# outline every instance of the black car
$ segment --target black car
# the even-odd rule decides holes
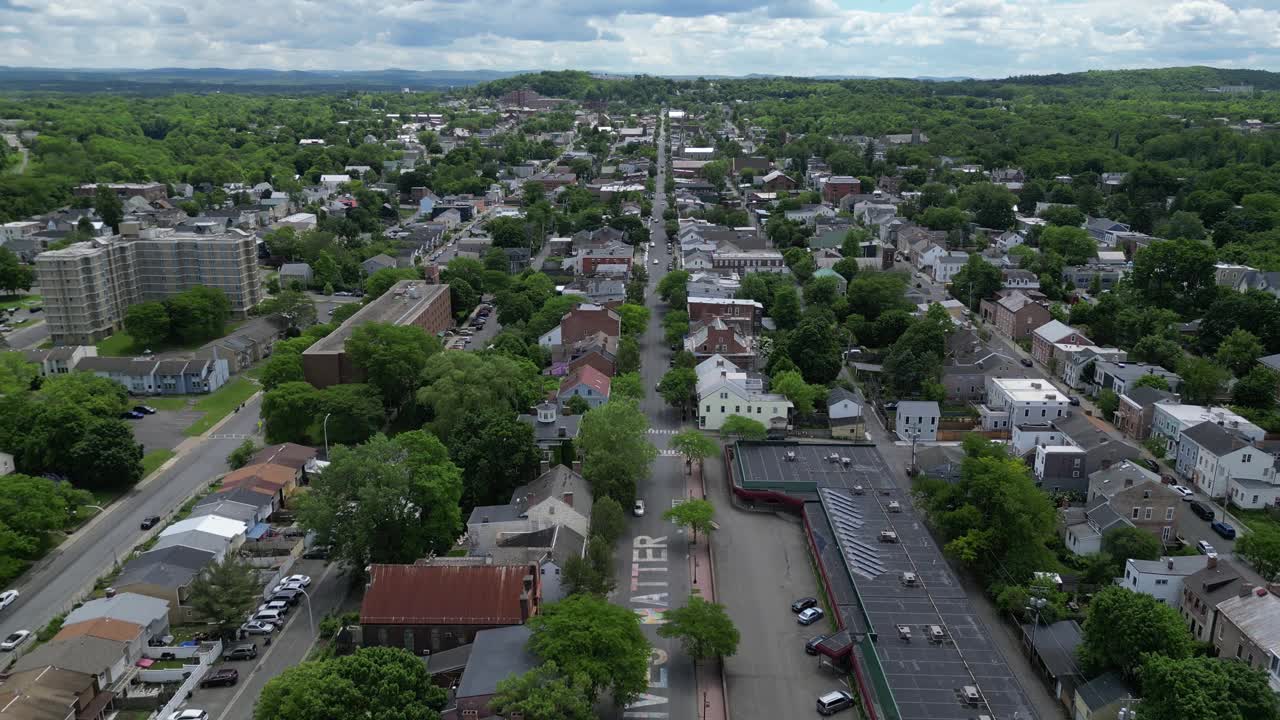
[[[251,660],[256,658],[258,654],[257,647],[253,642],[237,645],[224,654],[223,661]]]
[[[157,411],[156,409],[150,406],[144,405],[133,406],[132,410],[146,415],[154,415]]]
[[[327,546],[315,546],[304,552],[302,556],[305,559],[328,559],[330,552],[330,548]]]
[[[135,410],[128,410],[121,414],[121,419],[130,419],[134,420],[141,419],[146,416],[144,414]]]
[[[824,634],[819,635],[815,636],[806,642],[805,647],[805,652],[810,655],[818,655],[818,646],[829,636]]]
[[[1141,464],[1148,469],[1159,474],[1160,470],[1160,465],[1154,460],[1145,458],[1140,460]]]
[[[144,518],[140,524],[141,530],[146,530],[150,529],[160,522],[161,518],[157,515],[152,515]]]
[[[1198,501],[1193,501],[1189,503],[1190,510],[1196,515],[1203,520],[1209,521],[1213,520],[1215,514],[1213,509]]]
[[[1021,358],[1020,361],[1022,365],[1028,368],[1033,367],[1033,363],[1031,359],[1027,358]]]
[[[269,601],[283,601],[292,605],[298,603],[302,596],[301,593],[295,590],[286,589],[273,594],[269,599]]]
[[[220,686],[234,686],[238,681],[238,670],[231,668],[224,668],[216,671],[207,676],[200,684],[201,688]]]
[[[791,611],[794,613],[798,613],[809,608],[814,607],[819,603],[815,597],[804,597],[799,599],[798,599],[791,604]]]

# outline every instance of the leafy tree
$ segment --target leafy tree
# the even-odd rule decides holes
[[[954,327],[949,315],[939,306],[935,304],[927,311],[925,316],[907,327],[892,345],[884,363],[884,375],[890,388],[899,397],[913,397],[918,395],[929,385],[938,383],[941,372],[946,339]]]
[[[1235,383],[1232,389],[1232,403],[1260,410],[1269,410],[1275,405],[1276,401],[1277,390],[1280,386],[1280,377],[1271,369],[1261,365],[1257,365]]]
[[[1100,391],[1095,404],[1109,422],[1119,406],[1119,396],[1113,391],[1108,388]]]
[[[565,403],[565,410],[568,415],[583,415],[591,409],[590,403],[583,397],[579,395],[572,395]]]
[[[1038,215],[1047,221],[1050,226],[1080,227],[1085,223],[1086,219],[1085,213],[1073,206],[1051,206]]]
[[[610,389],[611,395],[630,399],[638,402],[644,399],[645,393],[643,382],[638,372],[629,372],[612,378]]]
[[[583,557],[573,557],[568,560],[563,571],[563,581],[569,594],[587,594],[603,597],[613,590],[615,586],[613,567],[613,555],[611,544],[602,536],[594,534],[588,542]]]
[[[1157,232],[1157,236],[1173,239],[1185,239],[1201,241],[1207,237],[1207,232],[1204,224],[1196,213],[1185,211],[1177,211],[1172,214],[1166,222],[1161,225]]]
[[[1219,393],[1229,377],[1228,370],[1211,360],[1187,355],[1177,369],[1182,381],[1179,390],[1186,402],[1193,404],[1209,404]]]
[[[32,267],[21,263],[17,255],[7,248],[0,246],[0,290],[9,295],[15,294],[20,290],[24,291],[30,288],[35,282],[35,272]]]
[[[513,412],[491,411],[465,416],[452,435],[449,451],[451,459],[462,470],[464,485],[462,504],[465,510],[480,505],[500,504],[509,500],[514,489],[534,478],[542,455],[534,442],[533,429],[529,424],[520,421]]]
[[[189,344],[204,341],[222,336],[230,316],[231,304],[223,291],[217,288],[204,286],[197,286],[173,296],[164,301],[169,317],[171,333],[180,342]]]
[[[573,678],[583,674],[589,681],[588,696],[593,703],[603,690],[609,690],[615,705],[625,706],[644,693],[648,686],[648,662],[650,647],[641,629],[638,616],[629,609],[590,595],[573,595],[559,602],[547,605],[527,623],[532,633],[528,649],[545,661],[552,662]]]
[[[190,589],[188,602],[197,615],[217,627],[224,637],[233,637],[235,631],[260,600],[262,591],[253,567],[233,553],[229,553],[220,560],[205,566],[195,578]]]
[[[25,392],[31,389],[32,384],[39,375],[39,367],[33,363],[28,362],[20,352],[0,352],[0,396],[13,395]]]
[[[648,420],[633,401],[618,399],[606,403],[588,411],[581,420],[578,444],[583,456],[582,475],[591,483],[594,497],[610,496],[626,507],[633,501],[639,481],[648,476],[650,467],[658,452],[647,439]]]
[[[150,301],[129,306],[124,321],[125,330],[133,337],[135,347],[149,348],[162,346],[170,335],[170,321],[168,312],[164,304],[158,301]]]
[[[1013,193],[1003,186],[990,183],[978,183],[966,187],[960,194],[961,201],[974,215],[974,222],[980,227],[1004,230],[1013,227],[1015,221],[1014,208],[1018,199]]]
[[[932,230],[943,231],[958,230],[968,222],[969,218],[968,214],[956,207],[930,207],[918,216],[919,223]]]
[[[981,300],[991,296],[1003,286],[1002,274],[999,268],[983,259],[981,255],[975,253],[970,255],[964,266],[952,277],[950,294],[965,303],[976,313]]]
[[[697,375],[695,370],[686,368],[673,368],[665,373],[658,385],[658,391],[667,403],[674,407],[684,410],[697,403],[696,389]]]
[[[622,304],[615,309],[621,318],[622,329],[623,333],[635,337],[643,334],[648,323],[650,312],[645,306]]]
[[[594,502],[593,501],[590,527],[592,535],[601,537],[610,545],[617,541],[625,530],[626,520],[622,507],[614,498],[605,496]]]
[[[687,285],[690,275],[689,271],[681,270],[673,270],[662,277],[659,281],[656,289],[659,296],[673,308],[683,308],[687,303]]]
[[[665,623],[657,629],[660,637],[680,639],[686,654],[696,661],[718,657],[727,657],[735,655],[741,635],[729,617],[724,606],[717,603],[709,603],[694,594],[688,600],[685,606],[664,612]]]
[[[621,337],[618,343],[618,352],[615,358],[616,371],[623,374],[638,371],[640,367],[640,360],[639,345],[635,337]]]
[[[735,436],[743,440],[764,440],[767,435],[767,430],[763,423],[744,416],[731,414],[724,420],[720,431],[722,438]]]
[[[234,450],[227,456],[227,463],[231,470],[239,469],[250,463],[250,461],[261,449],[253,439],[246,439]]]
[[[332,464],[312,482],[311,491],[298,499],[298,521],[333,548],[333,557],[358,572],[371,563],[406,563],[432,552],[443,552],[451,547],[462,526],[459,504],[463,489],[461,473],[437,438],[423,431],[409,431],[390,439],[379,433],[362,445],[350,447],[340,445],[332,449]]]
[[[119,225],[124,216],[123,203],[113,190],[105,185],[99,185],[96,190],[94,198],[94,209],[105,224],[111,227],[113,232],[119,232]]]
[[[275,352],[263,363],[262,370],[259,376],[259,380],[265,390],[272,390],[285,383],[303,382],[305,378],[301,353]]]
[[[829,276],[811,278],[804,286],[804,296],[806,305],[831,306],[840,295],[840,282],[838,278]]]
[[[394,325],[382,323],[365,323],[356,328],[346,342],[346,352],[356,367],[363,371],[368,382],[377,388],[388,407],[396,407],[413,398],[429,358],[442,350],[440,341],[415,325]]]
[[[1155,560],[1160,557],[1162,550],[1161,543],[1151,532],[1135,527],[1120,527],[1108,531],[1104,534],[1102,544],[1102,551],[1114,558],[1121,566],[1127,560]]]
[[[64,459],[65,467],[74,468],[72,475],[75,483],[90,489],[119,488],[133,486],[142,476],[143,447],[134,440],[132,429],[119,419],[93,418],[88,423],[83,435],[71,446]]]
[[[1214,265],[1215,253],[1213,247],[1194,240],[1179,239],[1155,242],[1136,252],[1131,275],[1133,286],[1150,305],[1171,309],[1182,315],[1207,308],[1216,294],[1216,286]]]
[[[1280,701],[1270,689],[1265,672],[1243,663],[1207,657],[1172,658],[1152,654],[1143,657],[1140,671],[1142,702],[1137,705],[1137,720],[1162,720],[1175,717],[1181,720],[1275,720],[1280,717]]]
[[[384,294],[399,281],[409,279],[421,279],[421,272],[415,268],[383,268],[368,276],[364,282],[365,302],[371,302]]]
[[[367,720],[438,720],[448,698],[445,690],[433,684],[424,663],[405,649],[386,647],[367,647],[356,650],[354,654],[301,663],[288,668],[265,685],[254,709],[254,720],[312,720],[323,717],[341,717],[350,715],[352,708],[359,708],[359,715]]]
[[[696,430],[684,430],[673,435],[669,443],[670,447],[685,457],[687,462],[701,461],[709,457],[714,457],[720,450],[720,445],[711,438]]]
[[[273,297],[261,302],[255,310],[259,315],[271,318],[280,328],[305,328],[314,324],[318,318],[314,301],[303,291],[284,289]],[[358,309],[359,305],[351,304]]]
[[[821,317],[808,317],[789,335],[787,343],[787,354],[798,367],[806,381],[819,384],[825,384],[835,379],[841,368],[841,348],[835,332],[829,321]]]
[[[384,421],[383,402],[376,387],[366,384],[340,384],[328,387],[318,393],[315,399],[314,420],[310,436],[316,440],[324,440],[333,444],[353,445],[366,441],[382,427]],[[324,418],[328,418],[326,437]]]
[[[446,443],[452,443],[455,431],[467,416],[480,415],[499,408],[511,413],[525,412],[543,397],[542,381],[537,368],[527,361],[496,353],[447,352],[434,354],[429,358],[423,371],[417,396],[418,404],[430,412],[429,428]]]
[[[34,477],[23,474],[0,475],[0,570],[0,576],[11,577],[20,571],[23,562],[37,559],[52,546],[54,537],[53,532],[63,529],[77,517],[78,509],[93,501],[92,495],[85,491],[42,477]]]
[[[911,309],[904,296],[908,282],[905,274],[890,272],[863,272],[856,277],[849,284],[847,292],[850,311],[859,315],[870,321],[874,321],[885,311],[896,309]]]
[[[1085,230],[1079,227],[1050,226],[1043,229],[1040,235],[1039,244],[1042,253],[1053,253],[1060,257],[1065,265],[1080,265],[1089,262],[1096,254],[1096,243]]]
[[[1176,338],[1166,333],[1145,335],[1134,345],[1132,352],[1134,357],[1140,361],[1155,364],[1167,368],[1176,368],[1184,355],[1184,351]]]
[[[800,299],[793,285],[785,285],[777,288],[773,295],[771,305],[771,315],[780,329],[793,329],[799,323],[801,315]]]
[[[1257,360],[1265,354],[1265,350],[1258,338],[1247,330],[1238,327],[1226,337],[1219,346],[1215,358],[1218,363],[1226,367],[1237,377],[1243,377],[1257,364]]]
[[[527,720],[593,720],[595,716],[589,696],[590,690],[590,680],[584,674],[569,679],[563,676],[555,662],[546,662],[521,675],[503,679],[498,683],[496,695],[489,701],[489,707],[502,717],[508,717],[514,712],[522,713]]]
[[[1243,535],[1236,541],[1235,552],[1249,562],[1264,579],[1273,582],[1280,574],[1280,530],[1269,524],[1255,523],[1249,532]]]
[[[1083,629],[1083,642],[1078,652],[1083,668],[1089,676],[1109,670],[1116,670],[1129,677],[1135,677],[1144,656],[1149,653],[1177,660],[1191,656],[1193,640],[1176,609],[1150,596],[1112,585],[1103,589],[1093,597]]]
[[[813,257],[806,249],[798,247],[787,248],[784,254],[785,262],[799,282],[803,283],[808,281],[817,269],[816,262]]]
[[[791,371],[780,373],[774,377],[771,386],[772,390],[785,396],[792,402],[797,412],[801,414],[811,414],[814,410],[814,404],[821,390],[821,386],[807,384],[798,372]]]
[[[319,391],[307,382],[283,382],[265,393],[262,400],[261,415],[267,442],[308,442],[310,438],[310,430],[316,419],[316,412],[319,402]]]
[[[714,508],[710,502],[704,499],[687,499],[663,512],[663,518],[680,526],[689,528],[694,534],[695,543],[698,532],[709,533],[713,526]]]

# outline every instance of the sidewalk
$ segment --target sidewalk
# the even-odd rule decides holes
[[[698,707],[698,720],[729,720],[730,716],[723,670],[723,661],[718,659],[696,662],[696,688]],[[714,563],[710,542],[704,536],[690,549],[693,566],[693,592],[698,594],[707,602],[717,602]],[[691,499],[707,499],[701,464],[697,463],[687,476],[687,496]]]

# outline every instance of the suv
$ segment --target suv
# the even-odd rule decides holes
[[[144,518],[140,524],[140,528],[143,530],[148,530],[150,529],[160,522],[161,518],[157,515],[152,515]]]
[[[798,613],[806,609],[813,607],[817,605],[817,599],[814,597],[804,597],[794,601],[791,605],[791,611],[794,613]]]
[[[841,690],[837,690],[825,694],[817,698],[817,710],[820,715],[826,716],[853,707],[853,698],[849,692]]]
[[[1232,525],[1224,521],[1216,521],[1211,524],[1211,529],[1226,540],[1234,539],[1236,536],[1236,531]]]
[[[1214,517],[1214,511],[1209,507],[1198,501],[1193,501],[1189,503],[1189,507],[1192,512],[1203,520],[1212,521]]]
[[[234,647],[223,656],[223,661],[231,661],[255,659],[258,653],[256,644],[250,643],[245,643]]]
[[[238,671],[233,668],[224,668],[213,672],[207,676],[200,684],[202,688],[218,686],[234,686],[238,681]]]

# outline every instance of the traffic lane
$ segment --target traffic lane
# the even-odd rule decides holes
[[[4,335],[4,339],[10,348],[16,350],[27,349],[40,344],[50,337],[50,331],[47,322],[41,322],[38,324],[21,328]]]
[[[724,479],[723,463],[717,458],[704,462],[709,499],[716,505],[719,530],[712,534],[718,597],[741,634],[737,653],[723,662],[729,703],[735,718],[764,719],[796,717],[812,713],[816,697],[834,689],[848,689],[840,675],[819,666],[818,658],[805,653],[804,645],[811,637],[834,630],[831,615],[810,626],[800,626],[789,606],[796,598],[820,595],[800,522],[786,515],[738,510],[731,505]]]
[[[1175,525],[1176,532],[1190,547],[1195,548],[1199,541],[1204,541],[1211,545],[1222,559],[1227,559],[1234,553],[1235,541],[1224,538],[1211,529],[1210,521],[1202,520],[1187,507],[1188,503],[1184,503],[1184,507],[1178,515],[1178,519]],[[1202,496],[1198,496],[1197,501],[1213,509],[1215,513],[1215,519],[1222,519],[1223,512],[1220,504],[1213,503]],[[1239,533],[1242,529],[1235,523],[1231,523]]]
[[[226,456],[256,430],[260,400],[255,398],[221,428],[217,439],[204,439],[194,449],[180,457],[173,466],[144,485],[133,490],[108,508],[109,515],[90,527],[76,534],[37,565],[14,586],[22,593],[0,618],[0,636],[20,629],[36,630],[47,624],[52,617],[68,609],[86,587],[125,558],[140,541],[144,533],[140,527],[142,520],[150,515],[171,516],[194,490],[211,482],[219,474],[227,471]]]
[[[215,720],[251,720],[254,706],[265,684],[289,668],[304,661],[317,640],[319,623],[324,616],[343,612],[350,584],[347,576],[338,565],[316,560],[300,560],[294,567],[293,572],[311,576],[314,583],[306,590],[312,602],[311,613],[315,628],[308,619],[306,597],[292,609],[283,629],[273,635],[271,646],[266,646],[262,636],[255,636],[251,639],[258,647],[258,658],[248,661],[219,662],[214,668],[235,668],[240,674],[237,684],[229,687],[199,689],[189,705],[203,709]]]

